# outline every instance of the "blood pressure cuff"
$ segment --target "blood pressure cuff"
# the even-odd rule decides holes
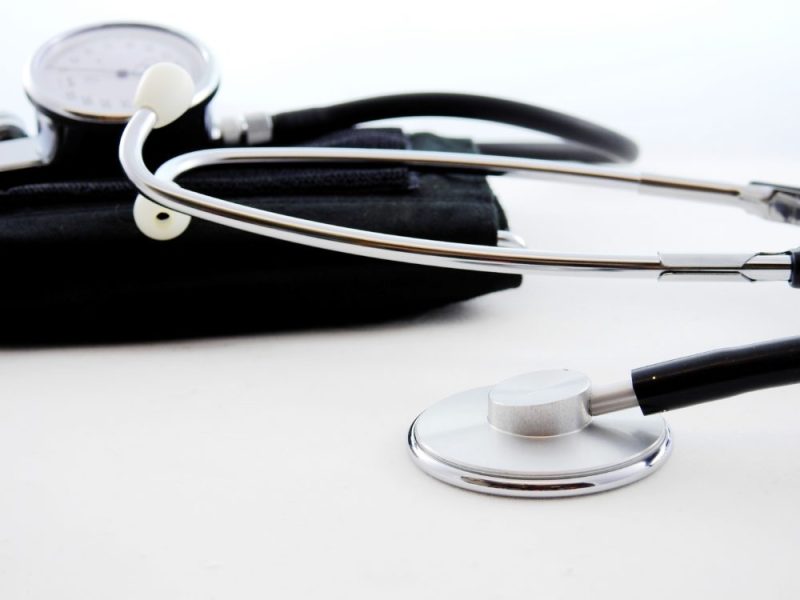
[[[0,178],[0,254],[3,258],[0,344],[62,343],[158,339],[356,324],[397,318],[521,284],[518,276],[427,267],[348,255],[275,240],[195,219],[184,234],[171,241],[154,241],[139,233],[131,213],[136,191],[126,179],[15,184],[4,189]],[[507,228],[506,217],[484,178],[480,175],[415,171],[402,166],[374,167],[302,167],[253,165],[197,170],[179,180],[185,187],[274,212],[351,227],[438,240],[495,245],[498,231]],[[324,146],[471,151],[471,143],[422,134],[409,137],[396,130],[352,129],[316,141],[313,145]]]

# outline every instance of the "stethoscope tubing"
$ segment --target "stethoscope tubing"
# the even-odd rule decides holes
[[[614,131],[576,117],[541,107],[506,99],[471,94],[449,93],[409,93],[365,98],[327,106],[302,109],[272,115],[272,145],[288,146],[313,139],[330,132],[342,130],[369,122],[406,117],[433,116],[477,120],[499,123],[548,134],[561,138],[566,141],[554,144],[490,144],[485,153],[512,156],[545,152],[552,155],[560,154],[564,160],[580,160],[588,158],[590,162],[631,162],[638,156],[638,148],[633,141]]]

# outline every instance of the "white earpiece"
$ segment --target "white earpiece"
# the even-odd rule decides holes
[[[134,204],[133,214],[136,225],[143,234],[152,239],[162,241],[170,240],[178,237],[186,230],[191,220],[190,216],[167,209],[139,194]]]
[[[157,114],[156,128],[162,127],[176,120],[191,107],[193,98],[195,92],[193,80],[187,71],[178,65],[171,63],[158,63],[148,68],[141,77],[134,99],[134,107],[139,108],[148,108]]]
[[[194,94],[194,83],[188,72],[178,65],[171,63],[158,63],[148,68],[141,77],[134,99],[135,108],[148,108],[156,114],[156,128],[165,126],[179,118],[191,107]],[[140,195],[135,200],[133,212],[136,225],[143,234],[154,240],[171,240],[181,235],[188,227],[192,217],[163,207]]]

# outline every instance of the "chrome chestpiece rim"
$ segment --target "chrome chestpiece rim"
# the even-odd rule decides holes
[[[512,379],[494,386],[469,390],[444,399],[421,414],[410,427],[408,442],[413,459],[424,472],[448,484],[487,494],[521,497],[558,497],[591,494],[627,485],[652,473],[665,462],[671,451],[670,430],[661,416],[644,417],[637,408],[592,418],[583,408],[590,391],[589,380],[581,374],[563,370],[541,372]],[[512,404],[516,414],[505,412],[505,419],[497,420],[497,398],[503,398],[503,410]],[[515,434],[532,426],[538,435]]]

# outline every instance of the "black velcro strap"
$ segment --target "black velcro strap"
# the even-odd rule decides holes
[[[494,291],[518,286],[521,280],[516,276],[423,267],[330,252],[278,241],[194,219],[186,233],[171,242],[156,242],[141,235],[132,219],[132,206],[136,193],[126,180],[112,180],[28,183],[0,192],[0,251],[5,258],[0,309],[7,319],[0,329],[0,343],[94,342],[212,335],[362,323],[397,318]],[[271,211],[363,229],[432,239],[494,245],[498,230],[507,227],[502,210],[482,175],[409,171],[406,167],[294,167],[254,165],[225,170],[207,169],[184,176],[184,186]],[[397,131],[357,129],[326,137],[319,145],[470,150],[470,144],[421,135],[411,140]]]

